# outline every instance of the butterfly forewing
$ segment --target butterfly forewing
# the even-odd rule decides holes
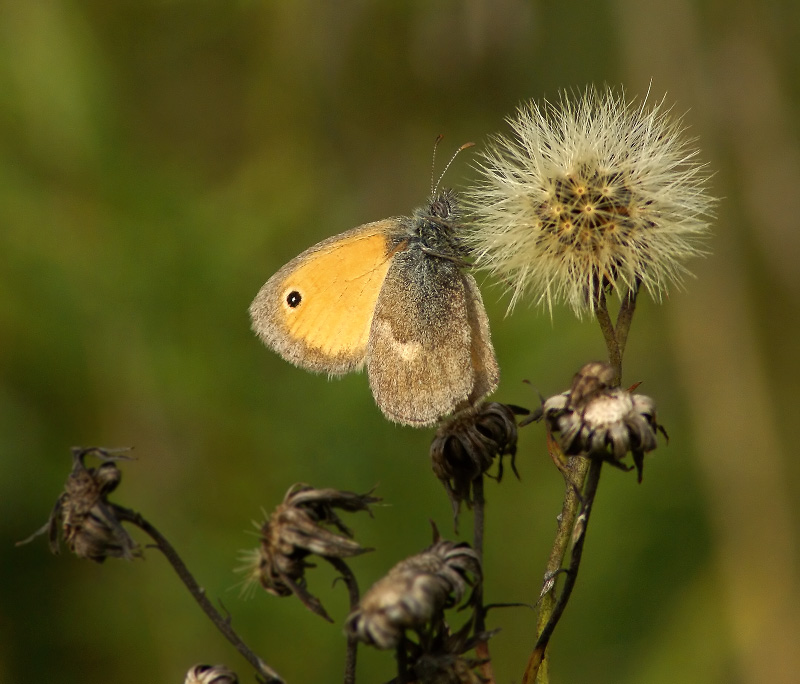
[[[340,374],[353,370],[363,363],[376,301],[390,265],[391,234],[396,222],[390,219],[362,226],[315,245],[288,263],[266,282],[250,308],[254,329],[265,343],[290,362],[313,371]]]

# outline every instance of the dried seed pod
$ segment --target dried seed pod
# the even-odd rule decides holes
[[[238,684],[239,680],[237,674],[224,665],[214,665],[198,664],[189,669],[184,680],[184,684]]]
[[[72,448],[73,468],[66,481],[64,491],[57,501],[47,523],[31,537],[19,544],[26,543],[40,534],[48,533],[52,553],[58,553],[58,529],[60,525],[64,542],[70,550],[79,557],[102,563],[107,557],[120,557],[129,560],[140,554],[139,548],[120,523],[114,505],[108,502],[107,497],[118,485],[121,479],[121,472],[114,461],[126,458],[122,453],[125,450],[110,450],[97,447],[85,448]],[[86,468],[85,459],[89,454],[100,458],[102,462],[98,467]]]
[[[657,448],[656,433],[660,431],[666,436],[664,428],[657,423],[654,400],[644,395],[634,394],[617,386],[612,386],[613,371],[608,364],[594,362],[584,366],[575,377],[571,390],[547,399],[543,406],[543,416],[549,428],[560,435],[558,440],[565,455],[584,455],[594,458],[600,458],[620,468],[627,469],[621,462],[628,452],[632,454],[638,477],[641,483],[644,454]]]
[[[478,555],[468,544],[439,540],[425,551],[401,561],[365,593],[357,609],[347,619],[344,630],[362,641],[382,649],[392,648],[398,645],[406,630],[422,631],[427,625],[437,625],[442,622],[444,609],[459,604],[468,588],[473,587],[480,581],[481,571]]]
[[[474,410],[457,416],[442,424],[437,431],[430,448],[433,471],[445,486],[456,512],[461,501],[472,502],[472,484],[475,479],[482,476],[491,466],[495,458],[499,456],[498,481],[502,478],[502,457],[510,454],[512,471],[517,474],[514,460],[517,442],[517,429],[515,415],[528,413],[526,409],[494,402],[485,402]]]
[[[367,493],[362,495],[331,489],[317,489],[298,483],[289,489],[283,501],[260,527],[261,544],[257,549],[246,553],[246,566],[241,569],[248,573],[250,581],[258,581],[265,590],[277,596],[297,595],[309,609],[330,620],[318,600],[305,590],[305,568],[312,567],[306,559],[313,554],[326,558],[346,558],[370,551],[352,539],[352,534],[335,512],[337,508],[348,512],[365,511],[370,512],[370,505],[381,500]],[[336,528],[340,533],[332,532],[329,526]]]

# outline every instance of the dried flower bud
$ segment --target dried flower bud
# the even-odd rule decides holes
[[[184,684],[238,684],[239,680],[237,674],[224,665],[212,665],[199,664],[192,667],[187,673],[185,679]]]
[[[291,487],[282,502],[260,528],[261,546],[252,552],[247,552],[245,571],[249,574],[250,580],[259,582],[264,589],[277,596],[297,595],[309,609],[330,620],[318,600],[306,592],[304,574],[306,567],[313,567],[305,560],[312,554],[327,558],[344,558],[354,556],[372,550],[362,547],[352,539],[352,534],[335,512],[335,508],[350,512],[363,511],[371,512],[369,506],[381,500],[368,494],[363,495],[331,489],[315,489],[307,485],[298,484]],[[334,526],[341,534],[332,531],[324,525]]]
[[[547,399],[543,407],[543,417],[552,431],[560,433],[560,445],[566,455],[583,455],[602,459],[620,468],[628,469],[620,462],[628,452],[632,453],[639,480],[641,483],[644,454],[657,448],[656,432],[660,431],[666,436],[664,429],[657,423],[654,400],[644,395],[639,395],[609,384],[613,376],[613,370],[606,364],[595,362],[584,366],[576,375],[571,390]]]
[[[584,406],[591,399],[599,393],[616,385],[614,368],[609,364],[604,362],[588,362],[574,375],[569,394],[569,403],[574,406]]]
[[[474,410],[457,416],[442,424],[437,431],[430,448],[433,471],[445,486],[456,512],[461,501],[472,502],[472,482],[490,468],[496,456],[500,456],[497,480],[502,478],[502,455],[511,454],[511,469],[517,474],[514,460],[517,442],[517,427],[514,415],[527,413],[527,409],[493,402],[485,402]]]
[[[475,668],[483,662],[479,659],[469,658],[451,654],[424,654],[417,661],[413,669],[419,680],[420,684],[483,684],[487,681],[476,672]]]
[[[366,592],[357,609],[350,614],[345,625],[346,632],[369,644],[381,649],[393,648],[398,645],[406,630],[411,629],[420,632],[427,625],[437,626],[442,620],[444,609],[457,604],[461,601],[468,587],[474,587],[480,580],[481,570],[478,555],[468,544],[439,540],[425,551],[400,562]]]
[[[672,118],[661,102],[636,104],[608,89],[598,91],[591,87],[579,95],[562,94],[557,103],[526,103],[510,120],[511,136],[497,136],[484,154],[482,184],[466,199],[473,218],[468,239],[475,253],[477,266],[487,267],[509,284],[512,306],[524,292],[531,291],[536,302],[552,309],[553,303],[565,302],[578,314],[594,311],[600,292],[611,287],[622,299],[637,291],[640,283],[656,300],[687,273],[684,261],[701,253],[714,201],[707,192],[707,176],[684,132],[680,118]]]
[[[500,630],[484,631],[473,634],[474,622],[469,620],[456,633],[451,633],[448,625],[443,623],[440,630],[418,644],[409,640],[405,641],[406,651],[403,658],[408,665],[407,670],[415,676],[419,684],[484,684],[488,680],[474,670],[490,662],[488,657],[465,657],[466,652],[480,650],[488,656],[486,642]]]
[[[52,553],[58,553],[58,528],[60,524],[64,541],[68,548],[79,557],[102,562],[108,557],[120,557],[130,560],[140,553],[136,544],[122,526],[115,511],[115,506],[107,501],[107,496],[120,484],[121,472],[114,461],[126,458],[120,451],[100,448],[72,448],[73,468],[66,482],[64,492],[57,501],[47,523],[31,537],[19,544],[27,543],[40,534],[48,533]],[[103,461],[98,467],[86,468],[84,460],[87,455],[97,456]]]

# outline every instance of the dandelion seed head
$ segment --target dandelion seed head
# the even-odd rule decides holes
[[[479,161],[480,183],[465,199],[473,220],[467,238],[478,265],[493,272],[505,281],[511,293],[510,309],[526,292],[547,308],[564,301],[579,315],[594,310],[601,289],[612,288],[622,298],[642,286],[658,301],[672,284],[678,285],[687,274],[683,261],[701,253],[714,200],[706,193],[707,175],[689,138],[685,140],[682,119],[672,117],[663,100],[653,105],[637,104],[609,90],[588,89],[578,97],[562,93],[557,104],[529,102],[510,118],[511,136],[495,136]]]

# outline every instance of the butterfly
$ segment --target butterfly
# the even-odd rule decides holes
[[[263,342],[289,362],[311,371],[339,375],[365,367],[375,401],[387,419],[414,427],[432,425],[445,416],[473,406],[497,387],[500,373],[491,341],[487,315],[474,276],[464,272],[467,250],[459,234],[459,207],[455,192],[435,190],[429,202],[409,217],[394,217],[356,227],[314,245],[286,264],[264,284],[249,308],[254,330]]]

